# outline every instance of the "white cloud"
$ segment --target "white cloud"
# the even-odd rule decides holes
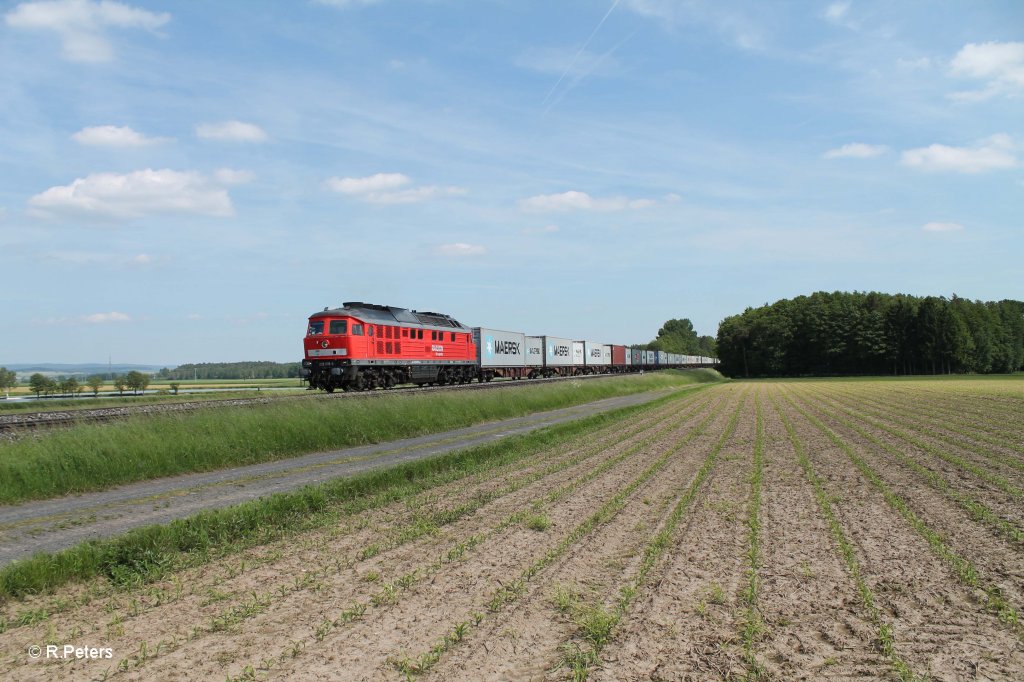
[[[559,194],[539,195],[525,199],[519,201],[520,208],[525,211],[534,212],[542,212],[580,210],[605,212],[631,209],[635,210],[652,207],[656,202],[650,199],[631,199],[623,197],[595,198],[584,192],[570,190]]]
[[[104,62],[113,59],[113,48],[104,34],[107,28],[134,28],[154,31],[170,21],[170,13],[155,13],[110,0],[48,0],[20,4],[5,15],[7,25],[16,28],[54,31],[60,36],[65,57],[70,60],[80,62]]]
[[[257,125],[234,120],[216,123],[201,123],[196,128],[196,135],[203,139],[211,139],[247,142],[262,142],[267,140],[268,136],[264,130]]]
[[[921,229],[928,232],[949,232],[961,230],[965,227],[961,224],[952,222],[928,222]]]
[[[993,170],[1013,169],[1020,165],[1015,153],[1016,146],[1007,134],[998,134],[981,141],[972,147],[953,147],[937,144],[922,148],[912,149],[902,153],[902,163],[907,166],[927,171],[947,171],[973,174]]]
[[[132,318],[128,315],[120,312],[113,311],[105,313],[97,313],[84,316],[80,319],[85,322],[91,324],[101,324],[113,322],[124,322],[131,321]]]
[[[831,22],[840,23],[848,16],[850,6],[850,2],[834,2],[827,7],[824,13],[825,18]]]
[[[979,44],[969,43],[963,47],[951,61],[950,72],[952,76],[971,78],[985,81],[985,87],[980,90],[956,92],[949,95],[953,99],[964,101],[982,101],[996,95],[1007,93],[1012,94],[1024,90],[1024,42],[990,42]]]
[[[60,215],[79,217],[97,217],[107,219],[130,219],[163,214],[196,214],[214,216],[233,216],[233,207],[227,192],[197,172],[181,172],[167,169],[157,170],[147,169],[124,174],[98,173],[74,180],[70,185],[52,187],[33,197],[28,201],[31,213],[45,217]]]
[[[103,126],[86,127],[72,135],[73,140],[81,144],[90,146],[135,147],[153,145],[168,141],[170,138],[150,137],[141,134],[126,126],[122,127],[107,125]]]
[[[540,227],[528,227],[523,229],[522,232],[527,235],[538,234],[550,234],[558,232],[560,229],[557,225],[551,224]]]
[[[487,249],[481,245],[476,245],[464,243],[453,243],[436,246],[435,253],[438,255],[455,257],[476,256],[484,255]]]
[[[214,177],[218,182],[227,185],[235,185],[248,183],[254,179],[255,175],[252,171],[224,168],[216,170]]]
[[[126,256],[117,254],[82,251],[57,251],[40,254],[43,259],[66,264],[88,266],[116,266],[143,267],[152,264],[154,259],[146,254],[138,254],[131,256]]]
[[[869,158],[878,156],[888,151],[888,147],[881,145],[873,145],[861,143],[850,143],[838,148],[827,151],[822,157],[826,159],[841,158]]]
[[[358,195],[397,189],[412,182],[409,177],[400,173],[379,173],[371,176],[360,178],[341,178],[335,177],[328,179],[327,184],[333,190],[340,193],[352,195]]]
[[[381,173],[361,178],[344,178],[334,177],[327,180],[326,185],[334,191],[358,198],[368,203],[385,204],[395,204],[414,203],[447,196],[455,196],[465,194],[466,190],[460,187],[423,186],[400,189],[411,183],[411,179],[402,173]]]

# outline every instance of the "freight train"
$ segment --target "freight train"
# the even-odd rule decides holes
[[[526,334],[464,325],[449,315],[359,302],[345,302],[341,308],[325,309],[309,316],[301,371],[311,388],[328,391],[390,388],[399,384],[439,385],[490,381],[496,377],[520,379],[605,373],[619,373],[672,368],[715,367],[719,362],[714,358],[635,349],[624,346],[549,336],[530,336]]]

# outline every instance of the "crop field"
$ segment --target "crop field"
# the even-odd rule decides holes
[[[0,605],[0,678],[206,680],[327,679],[849,679],[1020,680],[1024,669],[1024,377],[1004,379],[730,382],[691,387],[643,407],[541,439],[457,470],[375,491],[297,525],[284,537],[173,562],[138,557],[137,566],[40,594],[9,594]],[[29,647],[46,645],[109,648],[108,659],[32,658]]]

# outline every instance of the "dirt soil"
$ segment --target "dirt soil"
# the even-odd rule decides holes
[[[840,409],[844,405],[898,430],[932,422],[978,393],[975,407],[1016,405],[1013,392],[984,401],[983,383],[967,382],[946,394],[927,384],[917,412],[912,385],[885,383],[736,383],[689,394],[526,458],[315,529],[134,587],[114,587],[102,580],[0,605],[0,679],[252,680],[569,679],[574,660],[591,680],[708,680],[761,675],[768,679],[897,679],[901,670],[938,680],[1016,680],[1024,667],[1024,545],[965,508],[962,499],[971,499],[1011,523],[1021,518],[1019,501],[977,473],[1017,471],[986,456],[1023,457],[999,440],[965,439],[954,443],[923,435],[920,442],[949,450],[979,468],[965,470]],[[32,659],[28,647],[49,643],[111,648],[110,659]],[[976,428],[1024,440],[1024,421],[977,420]],[[764,457],[759,506],[751,492],[758,442]],[[682,500],[689,499],[665,544],[655,542]],[[802,452],[824,493],[834,527],[799,457]],[[894,447],[945,483],[903,463],[878,443]],[[759,562],[750,564],[751,537],[759,539]],[[899,407],[886,416],[878,407],[891,399]],[[599,615],[615,621],[601,632]]]

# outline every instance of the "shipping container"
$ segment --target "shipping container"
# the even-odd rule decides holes
[[[526,346],[526,367],[544,367],[544,337],[538,336],[527,336],[525,340]]]
[[[485,368],[496,367],[506,367],[521,368],[526,366],[526,352],[525,335],[518,332],[512,332],[482,328],[473,328],[473,335],[477,348],[477,356],[480,366]]]
[[[660,366],[668,364],[668,353],[663,351],[657,351],[657,356],[656,363]]]
[[[618,367],[625,366],[627,362],[626,358],[627,354],[624,346],[616,345],[610,345],[611,353],[611,364]]]
[[[572,341],[572,366],[581,368],[586,365],[585,356],[585,342],[581,341]]]
[[[544,367],[567,367],[572,365],[572,341],[558,337],[544,336],[543,343],[545,351],[544,358]]]
[[[606,344],[584,341],[584,359],[585,363],[588,367],[595,366],[607,366],[611,364],[611,347]]]
[[[631,365],[641,366],[645,365],[643,351],[635,348],[630,350],[631,360]]]

